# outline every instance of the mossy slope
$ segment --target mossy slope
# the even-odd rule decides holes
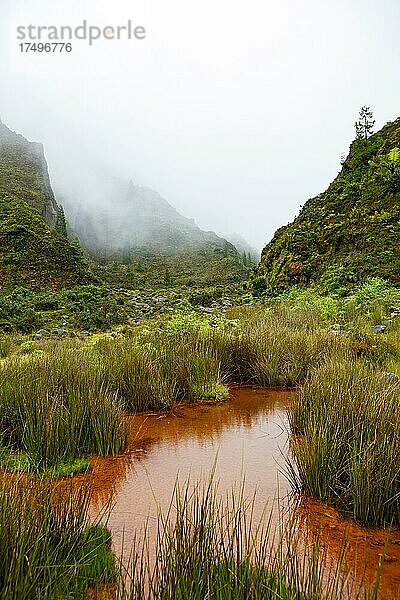
[[[70,243],[66,236],[56,230],[59,210],[52,191],[42,145],[28,141],[10,130],[0,121],[0,287],[14,287],[18,285],[25,285],[34,289],[66,287],[90,281],[90,275],[88,267],[80,248]]]
[[[304,286],[316,283],[328,291],[347,289],[368,277],[377,276],[384,278],[396,285],[400,283],[400,158],[395,149],[400,147],[400,118],[365,140],[355,140],[338,176],[325,192],[307,201],[296,219],[290,224],[279,229],[270,243],[264,248],[257,274],[256,287],[272,293],[278,293],[294,285]]]

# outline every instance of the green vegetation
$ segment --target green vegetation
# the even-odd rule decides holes
[[[108,258],[100,258],[94,253],[94,261],[91,266],[93,273],[98,281],[115,288],[156,290],[160,289],[183,288],[216,286],[237,284],[245,280],[249,275],[254,264],[247,256],[245,261],[231,244],[226,246],[220,242],[208,241],[199,246],[189,247],[179,252],[169,253],[152,249],[134,249],[121,256],[115,253]]]
[[[172,410],[178,402],[223,401],[229,396],[228,383],[297,388],[296,398],[289,410],[292,456],[288,470],[295,490],[330,503],[357,522],[370,526],[400,526],[400,407],[400,345],[399,341],[400,285],[400,119],[372,135],[372,114],[363,106],[354,143],[339,175],[326,192],[307,202],[294,223],[280,229],[263,253],[261,262],[248,286],[239,289],[236,283],[251,272],[252,256],[245,248],[240,255],[230,243],[202,231],[176,213],[170,230],[155,230],[151,246],[92,249],[99,262],[91,268],[77,241],[70,243],[64,211],[54,202],[42,150],[0,125],[0,468],[8,472],[0,486],[0,596],[6,598],[86,598],[89,586],[117,581],[117,568],[109,548],[111,535],[98,523],[88,525],[89,492],[62,494],[49,480],[88,471],[91,455],[117,455],[127,447],[127,413]],[[290,527],[273,547],[269,530],[252,523],[242,496],[229,507],[219,501],[211,484],[206,490],[176,492],[173,506],[178,518],[160,514],[156,564],[152,565],[147,550],[134,549],[129,589],[111,590],[123,599],[230,598],[336,599],[349,597],[341,562],[333,577],[324,577],[324,559],[315,548],[298,556],[296,526]],[[164,226],[174,210],[154,193],[130,185],[128,201],[149,200],[142,222],[153,222],[156,208],[162,205]],[[28,472],[20,486],[14,473]],[[180,222],[186,235],[175,237]]]
[[[51,187],[43,147],[39,144],[30,142],[20,135],[13,132],[4,124],[0,121],[0,197],[9,197],[15,199],[22,200],[35,209],[36,213],[43,217],[45,221],[51,225],[55,225],[57,216],[57,207]]]
[[[355,140],[338,176],[325,192],[312,199],[308,200],[293,223],[279,229],[272,240],[263,250],[261,261],[252,284],[254,292],[258,294],[279,294],[295,285],[306,286],[316,284],[321,292],[345,294],[369,277],[381,277],[396,285],[400,283],[400,258],[399,248],[400,226],[400,163],[398,150],[400,146],[400,119],[388,124],[379,132],[369,136],[371,119],[366,115],[359,138]]]
[[[17,480],[12,483],[0,483],[0,597],[5,600],[28,600],[32,598],[40,598],[44,600],[53,600],[57,598],[86,598],[89,587],[99,584],[110,584],[116,580],[118,573],[116,561],[110,549],[111,535],[99,522],[90,523],[88,516],[90,492],[84,487],[74,492],[43,484],[30,488],[27,484]]]
[[[373,132],[373,128],[375,124],[375,120],[373,120],[373,115],[370,107],[363,106],[360,111],[359,116],[359,120],[355,122],[356,136],[357,139],[367,139]]]
[[[400,442],[400,431],[398,425],[400,417],[400,381],[388,381],[376,367],[363,361],[342,361],[335,358],[319,368],[302,388],[290,413],[291,429],[295,434],[292,449],[297,469],[292,472],[298,490],[324,501],[333,500],[339,508],[364,525],[380,526],[388,524],[400,525],[400,459],[398,450]]]
[[[196,332],[200,326],[207,336],[212,328],[206,318],[193,317],[192,331],[186,335],[188,318],[177,316],[166,325],[161,324],[152,329],[142,328],[123,334],[96,336],[89,339],[27,341],[16,347],[0,365],[0,437],[3,448],[0,461],[3,467],[12,471],[26,469],[64,475],[86,467],[86,463],[76,463],[77,459],[89,454],[114,455],[124,449],[126,436],[122,411],[168,410],[177,399],[223,399],[229,392],[222,384],[219,359],[209,353],[206,338]]]
[[[55,230],[61,235],[68,238],[67,224],[63,207],[61,205],[57,207],[57,219],[55,225]]]
[[[332,503],[343,513],[364,525],[380,526],[391,524],[398,526],[400,521],[400,464],[397,450],[400,442],[398,424],[400,416],[400,353],[398,316],[400,312],[400,290],[377,277],[355,288],[352,294],[346,297],[321,296],[315,290],[296,288],[271,302],[278,307],[283,305],[294,314],[303,311],[303,323],[316,317],[325,321],[330,336],[343,341],[343,346],[325,355],[318,366],[309,373],[289,411],[291,430],[293,437],[291,445],[293,460],[290,470],[294,488],[298,491]]]
[[[196,290],[154,318],[103,333],[61,338],[24,336],[4,333],[1,339],[0,394],[1,467],[11,472],[23,470],[63,477],[89,468],[89,454],[115,454],[124,449],[126,437],[123,413],[148,410],[169,411],[178,401],[221,400],[228,396],[228,382],[276,386],[299,386],[299,395],[290,410],[293,488],[334,504],[342,511],[365,525],[399,524],[400,464],[397,457],[400,384],[394,374],[400,371],[397,313],[400,305],[400,291],[377,277],[357,287],[350,296],[323,296],[314,289],[295,288],[278,298],[206,312],[197,309],[224,297],[217,289]],[[328,581],[332,588],[323,591],[323,558],[313,551],[306,560],[296,554],[294,530],[284,539],[277,553],[266,542],[272,537],[259,530],[266,544],[257,544],[249,529],[253,525],[239,506],[233,513],[220,505],[210,491],[203,495],[183,496],[177,504],[178,521],[161,518],[157,550],[159,559],[151,574],[149,596],[143,594],[150,568],[149,554],[133,551],[132,587],[121,591],[121,598],[191,598],[197,589],[199,597],[215,597],[219,585],[227,590],[225,598],[273,598],[347,598],[346,581],[337,575]],[[19,302],[27,298],[49,309],[53,300],[74,303],[75,308],[90,311],[103,297],[103,288],[89,287],[42,295],[19,290],[13,296]],[[384,334],[374,334],[372,326],[388,321]],[[117,304],[115,310],[124,310],[125,304]]]
[[[252,266],[246,253],[245,261],[234,245],[210,231],[202,231],[194,221],[183,216],[155,191],[115,177],[105,179],[98,173],[96,203],[78,203],[66,193],[65,200],[67,212],[82,243],[96,264],[94,270],[101,280],[120,287],[128,282],[130,287],[145,287],[202,286],[242,282],[249,274]]]
[[[126,438],[122,409],[114,393],[101,380],[101,370],[97,370],[89,353],[72,351],[67,348],[59,348],[57,352],[10,357],[0,367],[0,442],[2,449],[0,461],[5,468],[10,467],[14,471],[24,467],[34,471],[47,471],[54,475],[58,473],[62,475],[87,468],[87,464],[75,461],[87,454],[114,455],[124,448]],[[11,451],[18,454],[13,459],[8,456]]]
[[[270,387],[279,386],[293,387],[304,383],[304,391],[317,379],[317,373],[331,363],[349,364],[362,359],[366,365],[381,371],[396,371],[399,354],[395,325],[389,325],[385,336],[374,335],[372,326],[395,317],[400,307],[400,292],[380,279],[372,279],[345,298],[325,297],[312,290],[293,289],[284,296],[251,306],[227,307],[224,312],[197,312],[197,302],[214,303],[215,290],[194,291],[187,301],[179,300],[178,308],[134,327],[128,326],[103,334],[55,338],[44,336],[34,339],[3,334],[0,345],[2,359],[0,366],[1,464],[6,471],[29,470],[63,476],[89,467],[88,462],[75,462],[92,454],[108,455],[120,452],[125,445],[124,411],[170,410],[177,401],[222,400],[228,396],[227,383],[248,383]],[[104,301],[103,290],[92,286],[43,296],[17,289],[13,297],[19,302],[27,298],[48,308],[61,297],[65,305],[70,301],[77,311],[90,311]],[[330,404],[325,390],[321,395],[321,403]],[[114,310],[125,306],[116,303]],[[329,498],[325,491],[320,497]]]
[[[13,132],[0,122],[0,289],[7,292],[21,285],[34,290],[50,290],[75,287],[79,284],[94,283],[129,289],[140,287],[167,288],[239,283],[251,272],[252,262],[247,253],[242,257],[233,245],[211,232],[203,232],[193,221],[182,216],[154,191],[117,181],[112,201],[108,195],[107,200],[111,207],[110,212],[100,216],[97,210],[86,212],[81,206],[81,212],[74,215],[76,231],[71,232],[63,208],[56,203],[52,189],[42,146],[31,142]],[[76,237],[80,236],[83,246],[89,254],[85,255]]]
[[[87,517],[91,491],[85,486],[74,492],[43,483],[33,488],[16,481],[0,485],[0,596],[6,600],[27,600],[31,598],[92,598],[91,590],[102,589],[101,596],[123,600],[168,600],[202,598],[234,600],[294,599],[313,600],[376,599],[376,592],[369,593],[348,584],[345,553],[334,568],[330,565],[318,539],[304,546],[296,516],[275,532],[266,513],[258,523],[253,518],[254,500],[245,499],[243,488],[233,490],[225,500],[217,495],[217,487],[212,481],[204,487],[186,484],[182,490],[177,484],[168,512],[158,514],[158,534],[153,549],[141,532],[137,532],[136,540],[143,540],[132,551],[129,562],[122,561],[118,564],[111,551],[111,535],[98,520],[91,524]],[[377,588],[381,571],[377,565]]]
[[[253,263],[248,261],[247,255],[243,261],[243,258],[232,245],[217,238],[204,241],[201,245],[188,247],[179,252],[169,253],[151,250],[134,250],[130,252],[130,266],[137,286],[151,288],[162,287],[166,288],[177,287],[203,287],[221,285],[237,284],[245,280],[250,274]]]
[[[115,289],[93,284],[55,291],[36,292],[26,287],[21,286],[0,294],[0,332],[12,332],[33,333],[44,328],[43,337],[75,336],[80,331],[98,332],[107,330],[114,326],[123,325],[135,325],[141,320],[188,306],[201,310],[205,307],[221,310],[233,304],[240,304],[249,300],[249,296],[233,286],[218,286],[188,289],[176,287],[169,289],[149,290]]]
[[[88,265],[80,248],[73,245],[46,223],[40,215],[27,203],[23,200],[8,197],[0,195],[0,285],[7,290],[19,285],[25,285],[33,289],[48,289],[73,286],[80,282],[89,282],[91,278]]]
[[[79,246],[70,243],[66,236],[66,224],[62,209],[57,206],[51,187],[42,146],[29,142],[22,137],[10,131],[4,124],[0,123],[0,288],[10,289],[19,285],[25,285],[33,289],[48,289],[73,286],[82,283],[89,282],[92,278],[88,264]]]
[[[12,473],[16,473],[29,472],[35,470],[35,463],[32,459],[29,454],[20,452],[18,453],[13,453],[4,448],[0,449],[0,465],[3,470]],[[55,465],[43,470],[43,474],[49,477],[60,478],[67,477],[86,472],[90,469],[91,465],[89,460],[83,458],[80,458],[69,461],[71,462],[57,462]]]
[[[125,434],[123,411],[170,410],[176,401],[221,400],[228,396],[227,382],[248,383],[266,386],[295,386],[307,379],[314,370],[331,357],[354,359],[361,355],[382,363],[396,351],[383,341],[377,345],[374,335],[357,330],[345,336],[332,334],[327,325],[339,316],[339,302],[310,294],[307,299],[303,293],[285,301],[272,301],[269,306],[235,307],[223,313],[198,313],[188,302],[179,309],[138,326],[90,336],[56,339],[45,337],[17,341],[15,336],[3,336],[3,360],[0,364],[0,423],[4,468],[16,470],[24,465],[31,470],[67,474],[76,470],[76,460],[91,454],[116,454],[125,447]],[[383,283],[371,282],[349,302],[348,315],[357,314],[357,299],[365,294],[364,305],[373,306],[375,315],[389,298],[396,303],[397,297],[391,288],[385,288]],[[63,292],[65,298],[70,298],[90,311],[91,301],[100,291],[96,288],[84,288],[77,296],[74,290]]]
[[[254,501],[245,500],[243,489],[232,491],[231,498],[225,500],[218,497],[216,487],[212,482],[204,487],[195,486],[194,490],[187,484],[182,490],[177,486],[169,512],[159,515],[158,536],[154,548],[149,548],[145,542],[143,549],[134,549],[130,568],[120,598],[126,600],[176,600],[209,598],[213,600],[270,600],[278,598],[285,600],[314,600],[335,600],[376,598],[374,594],[350,586],[346,579],[346,559],[344,554],[333,570],[328,566],[324,552],[320,549],[318,540],[313,544],[302,547],[296,519],[286,523],[279,532],[273,530],[267,514],[263,516],[260,522],[255,522],[253,515]],[[152,560],[151,556],[157,556],[157,561]]]

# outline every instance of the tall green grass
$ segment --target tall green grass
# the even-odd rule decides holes
[[[50,469],[60,463],[69,463],[86,454],[97,454],[101,455],[116,454],[124,448],[126,441],[124,418],[121,404],[113,391],[102,382],[100,377],[96,378],[96,371],[89,368],[85,358],[77,354],[71,354],[67,361],[62,349],[56,354],[22,361],[17,359],[9,360],[0,367],[0,441],[3,449],[2,454],[6,456],[8,452],[23,452],[30,468],[34,470],[43,470]]]
[[[15,481],[9,484],[0,483],[0,597],[4,600],[30,600],[37,597],[43,600],[53,600],[57,598],[86,598],[89,586],[100,584],[109,584],[117,579],[117,564],[110,548],[110,533],[98,522],[90,523],[87,515],[91,493],[86,487],[74,492],[66,490],[61,493],[58,489],[44,484],[30,489],[24,481]]]
[[[0,333],[0,359],[4,359],[7,358],[12,351],[14,347],[14,336],[8,335],[1,335]]]
[[[220,360],[224,374],[228,380],[265,386],[277,386],[292,387],[303,381],[315,367],[332,355],[345,355],[353,353],[353,345],[350,339],[332,335],[314,311],[294,311],[279,305],[273,311],[258,307],[253,309],[236,309],[233,314],[240,326],[232,331],[216,332],[211,336],[210,343]]]
[[[90,454],[108,455],[117,453],[124,449],[126,438],[124,411],[169,410],[177,399],[222,399],[228,395],[228,390],[223,386],[219,362],[208,345],[195,335],[186,340],[179,335],[160,340],[152,332],[144,338],[140,336],[118,339],[106,339],[94,344],[69,342],[41,344],[40,353],[12,356],[0,365],[0,451],[0,465],[28,467],[37,470],[55,469],[61,463],[75,463],[77,458]],[[9,452],[23,453],[23,457],[8,457]]]
[[[124,448],[126,437],[123,421],[123,411],[170,410],[176,401],[221,400],[228,396],[227,382],[231,382],[270,386],[295,386],[309,378],[311,373],[331,357],[350,359],[359,355],[379,364],[395,359],[397,350],[383,340],[372,336],[334,335],[327,330],[326,322],[314,308],[291,308],[277,302],[273,308],[260,307],[244,307],[232,310],[228,317],[205,316],[183,311],[132,330],[126,335],[104,335],[82,340],[74,340],[29,342],[29,352],[24,344],[0,363],[0,441],[5,451],[24,452],[24,459],[13,464],[23,464],[25,457],[34,469],[47,469],[61,462],[68,463],[88,454],[115,454]]]
[[[396,382],[388,383],[381,373],[364,361],[337,361],[332,359],[319,368],[303,386],[294,404],[289,411],[290,426],[294,436],[291,445],[294,463],[291,473],[294,484],[299,491],[323,500],[334,500],[340,508],[362,524],[380,526],[387,524],[400,525],[400,384]]]
[[[222,379],[219,360],[214,354],[211,345],[197,333],[187,336],[176,334],[165,336],[160,339],[159,332],[155,331],[142,336],[108,342],[101,345],[101,349],[97,348],[98,358],[102,366],[104,378],[118,394],[127,410],[131,411],[160,410],[169,410],[176,400],[196,400],[208,398],[216,398],[216,394],[222,387]],[[228,390],[223,390],[225,398]]]
[[[265,512],[258,521],[254,518],[255,497],[246,499],[243,487],[236,487],[225,497],[218,494],[218,487],[211,481],[207,484],[176,486],[169,510],[158,513],[158,532],[154,543],[149,541],[146,531],[137,532],[138,543],[133,547],[130,561],[116,560],[111,551],[110,534],[98,521],[89,523],[88,515],[90,491],[86,486],[74,491],[43,483],[33,488],[26,486],[26,480],[0,485],[0,597],[6,600],[18,600],[70,598],[82,599],[91,597],[90,588],[101,586],[100,597],[118,600],[264,600],[362,600],[376,600],[380,574],[378,564],[375,591],[368,592],[362,588],[362,582],[350,585],[344,551],[335,565],[331,563],[318,538],[309,543],[303,539],[297,518],[282,518],[278,526],[272,524],[272,513]]]
[[[171,408],[175,398],[175,381],[173,372],[164,373],[162,363],[156,355],[157,348],[150,345],[141,345],[125,340],[121,340],[104,346],[99,357],[104,370],[104,377],[121,399],[126,410],[132,411],[161,410],[167,410]]]
[[[177,486],[170,508],[166,513],[158,513],[158,534],[154,546],[146,545],[134,548],[129,566],[125,570],[118,596],[119,600],[202,600],[206,598],[212,600],[336,600],[376,598],[375,593],[368,594],[362,587],[362,583],[350,585],[347,575],[345,553],[341,554],[338,565],[330,565],[327,555],[322,551],[318,540],[309,546],[300,538],[297,520],[282,522],[277,529],[267,512],[258,521],[254,517],[254,497],[249,501],[243,496],[243,487],[225,498],[218,495],[216,486],[212,482],[207,485],[190,487],[187,483],[182,490]]]

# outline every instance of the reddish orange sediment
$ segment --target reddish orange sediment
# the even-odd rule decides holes
[[[351,578],[357,586],[361,581],[371,584],[375,579],[379,562],[385,552],[379,598],[383,600],[397,600],[400,592],[400,531],[365,529],[348,520],[341,518],[334,509],[309,498],[300,498],[297,504],[293,502],[289,483],[283,474],[289,453],[287,412],[293,392],[279,389],[268,390],[250,387],[232,387],[230,400],[223,403],[182,404],[175,407],[172,413],[128,416],[129,439],[126,452],[116,457],[93,457],[91,472],[64,481],[61,485],[79,486],[89,482],[93,491],[91,509],[92,516],[96,516],[109,507],[108,526],[112,533],[114,551],[128,557],[136,536],[139,544],[146,525],[146,539],[150,548],[156,539],[158,510],[166,511],[170,505],[176,481],[207,482],[214,467],[219,494],[224,495],[245,476],[246,496],[251,497],[257,491],[253,513],[255,521],[262,517],[267,503],[272,514],[271,529],[280,522],[284,506],[286,519],[295,514],[299,520],[300,536],[304,543],[312,543],[317,539],[328,560],[334,563],[339,560],[343,550],[343,541],[346,537],[346,558]]]
[[[284,468],[285,460],[282,450],[287,443],[287,425],[286,412],[292,392],[280,390],[263,390],[259,388],[243,387],[231,389],[231,399],[223,403],[203,403],[195,405],[182,404],[176,407],[172,413],[160,414],[144,414],[128,417],[130,431],[127,451],[122,456],[105,458],[93,457],[93,468],[88,477],[93,487],[93,513],[101,510],[107,502],[112,502],[113,506],[108,523],[113,535],[114,547],[118,549],[124,538],[124,547],[127,552],[135,535],[147,523],[147,536],[155,536],[157,509],[165,510],[169,507],[177,478],[183,483],[190,477],[191,482],[207,481],[215,464],[215,480],[221,494],[231,490],[233,484],[240,481],[245,473],[246,489],[250,496],[257,489],[257,503],[260,515],[265,508],[265,504],[278,494],[278,478],[280,495],[283,499],[289,491],[289,483],[278,472]],[[84,482],[85,476],[74,477],[75,483]]]
[[[344,519],[335,509],[312,498],[303,496],[299,500],[297,509],[300,520],[300,527],[302,535],[310,542],[317,540],[322,551],[326,553],[328,559],[332,562],[337,562],[344,551],[350,578],[356,587],[362,580],[366,588],[371,589],[375,584],[378,566],[382,563],[382,572],[380,581],[378,598],[382,600],[397,600],[400,596],[400,529],[385,529],[365,528],[348,519]]]

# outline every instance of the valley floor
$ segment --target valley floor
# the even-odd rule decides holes
[[[134,292],[99,293],[92,286],[39,298],[20,292],[7,300],[17,304],[32,303],[32,322],[29,334],[18,331],[17,320],[0,339],[0,447],[2,514],[0,521],[1,596],[5,598],[31,598],[34,588],[41,598],[84,597],[94,584],[106,584],[106,597],[139,598],[395,598],[398,591],[396,539],[400,521],[400,428],[400,358],[399,325],[400,291],[374,279],[345,298],[324,297],[311,290],[293,292],[285,297],[255,301],[238,291],[199,290],[177,298],[137,320],[120,323],[128,304],[116,300],[123,293],[130,303]],[[194,441],[215,457],[214,439],[233,449],[238,432],[259,432],[245,467],[245,479],[260,478],[265,501],[277,491],[265,485],[265,475],[271,472],[271,441],[268,437],[271,392],[259,392],[260,387],[289,389],[293,399],[279,408],[280,431],[288,431],[289,441],[282,467],[286,475],[285,484],[299,499],[312,497],[328,508],[321,510],[303,499],[272,544],[261,541],[273,538],[273,522],[266,520],[267,532],[256,527],[259,519],[239,483],[227,507],[213,480],[196,486],[194,480],[170,489],[171,507],[156,517],[158,535],[153,539],[161,561],[151,567],[148,553],[135,546],[132,520],[118,524],[128,530],[130,561],[120,560],[112,510],[107,522],[113,534],[113,553],[110,548],[110,534],[93,511],[93,504],[106,502],[108,493],[100,494],[101,464],[110,464],[116,473],[117,504],[123,481],[136,481],[132,465],[142,466],[151,454],[156,500],[158,483],[175,481],[174,460],[159,463],[151,448],[177,444],[176,428],[188,423],[176,471],[187,461],[195,466]],[[304,531],[317,530],[316,514],[320,514],[325,532],[331,509],[341,515],[335,530],[346,531],[339,523],[349,523],[350,552],[360,552],[353,527],[359,527],[359,541],[370,539],[362,527],[376,528],[367,563],[367,592],[348,588],[348,582],[364,579],[345,575],[350,564],[340,552],[329,556],[329,546],[311,534],[305,544]],[[248,385],[253,398],[238,411],[234,385]],[[66,323],[61,334],[49,325],[37,330],[35,319],[62,317]],[[144,514],[149,506],[127,488],[125,499]],[[72,319],[95,317],[90,328],[71,326]],[[336,576],[326,577],[326,568],[334,560]],[[96,314],[107,331],[95,333]],[[150,410],[154,417],[126,416]],[[149,293],[155,303],[169,295]],[[385,548],[384,537],[393,529],[390,545]],[[188,418],[190,405],[197,406],[194,418]],[[227,456],[222,465],[223,473],[230,470]],[[82,471],[78,479],[66,477]]]

